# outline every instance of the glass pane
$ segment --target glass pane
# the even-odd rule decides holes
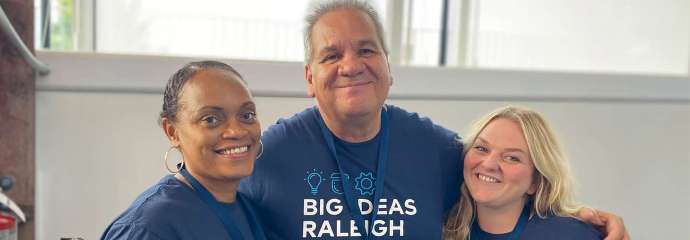
[[[685,75],[688,71],[688,56],[690,52],[690,0],[631,1],[627,0],[582,0],[578,1],[562,0],[484,0],[473,2],[479,5],[475,55],[473,57],[475,66],[481,68],[495,68],[608,72],[651,73],[674,74]]]
[[[74,50],[76,46],[75,37],[75,9],[74,0],[56,0],[46,1],[48,4],[47,11],[48,18],[44,18],[43,13],[43,0],[34,0],[34,11],[35,19],[34,30],[35,38],[34,44],[36,49],[40,49],[45,47],[56,50],[67,51]]]
[[[439,58],[440,38],[440,34],[442,15],[442,0],[435,0],[433,1],[413,1],[412,32],[414,48],[411,61],[410,62],[411,65],[427,65],[434,66],[438,65]]]
[[[263,59],[293,61],[303,60],[302,31],[302,19],[309,0],[274,1],[266,0],[245,1],[241,0],[201,0],[197,1],[165,0],[123,0],[121,1],[99,1],[97,5],[97,51],[103,52],[138,53],[172,55],[210,56],[226,58],[249,59]]]
[[[394,41],[402,41],[402,49],[400,50],[402,58],[401,64],[406,65],[410,65],[437,66],[439,59],[440,33],[442,13],[442,0],[428,1],[421,1],[409,0],[405,6],[403,30],[403,40],[391,39]]]

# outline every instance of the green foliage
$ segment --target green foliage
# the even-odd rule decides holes
[[[50,48],[57,50],[75,50],[74,41],[75,37],[74,26],[74,0],[52,0],[53,8],[57,10],[52,12],[51,28],[50,35]]]

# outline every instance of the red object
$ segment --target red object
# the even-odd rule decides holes
[[[11,216],[3,214],[0,214],[0,231],[5,230],[9,230],[14,228],[16,223],[16,220]]]

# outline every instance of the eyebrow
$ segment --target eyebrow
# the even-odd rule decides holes
[[[318,54],[319,56],[329,52],[336,52],[340,49],[337,46],[337,44],[332,44],[327,46],[320,49],[319,48]],[[378,45],[375,40],[367,39],[357,40],[356,45],[358,47],[365,46],[369,46],[378,47]]]
[[[509,152],[520,152],[524,154],[529,154],[523,150],[519,148],[506,148],[505,150]],[[489,144],[489,142],[482,138],[478,136],[475,142],[479,141],[486,144]]]
[[[225,116],[226,115],[224,110],[222,107],[216,106],[206,106],[202,107],[193,112],[192,116],[194,116],[194,118],[200,118],[207,115],[208,114],[220,114],[223,116]]]
[[[340,49],[334,45],[330,45],[325,47],[324,47],[320,49],[319,50],[317,55],[320,56],[321,56],[327,53],[334,52],[336,52]]]
[[[197,112],[210,111],[221,111],[221,113],[224,109],[222,107],[214,106],[205,106],[197,110]]]
[[[240,108],[250,108],[255,109],[256,107],[254,102],[252,101],[248,101],[244,103],[243,103]]]
[[[217,106],[205,106],[197,110],[197,112],[210,111],[216,111],[223,112],[224,110],[224,108]],[[243,108],[255,108],[255,103],[252,101],[247,101],[240,106],[241,110]]]
[[[363,39],[365,40],[360,40],[357,42],[357,46],[361,46],[370,45],[376,47],[378,47],[378,45],[376,41],[368,39]]]

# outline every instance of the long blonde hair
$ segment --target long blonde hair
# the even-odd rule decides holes
[[[471,147],[478,136],[486,126],[494,120],[500,118],[508,119],[518,123],[521,127],[528,146],[529,153],[536,167],[535,178],[537,185],[537,190],[533,197],[532,213],[543,218],[547,216],[564,216],[573,217],[582,207],[574,201],[573,196],[574,182],[572,178],[569,165],[553,132],[540,113],[527,108],[521,107],[506,106],[495,110],[484,116],[474,123],[464,141],[463,157]],[[449,214],[448,219],[444,227],[443,234],[444,239],[464,240],[469,238],[472,224],[476,217],[476,206],[464,182],[460,187],[461,197]]]

